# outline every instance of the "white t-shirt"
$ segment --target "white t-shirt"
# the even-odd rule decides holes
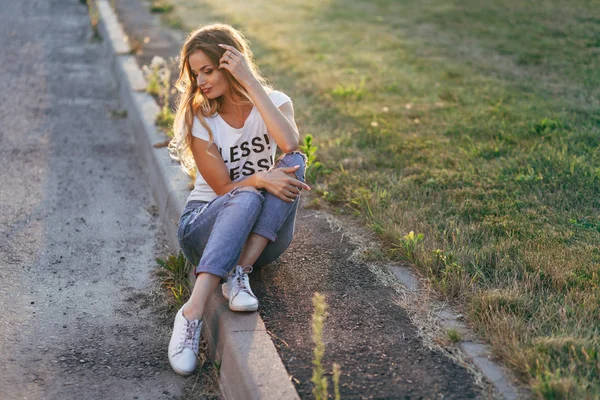
[[[272,137],[268,133],[266,125],[257,108],[253,107],[242,128],[236,129],[227,124],[218,113],[204,119],[212,130],[214,142],[218,148],[228,170],[232,182],[238,181],[257,172],[268,170],[273,164],[277,146]],[[217,196],[196,168],[197,176],[194,188],[186,201],[194,200],[210,201]],[[210,141],[208,131],[202,126],[199,120],[195,116],[192,127],[192,135],[206,141]],[[285,94],[278,91],[273,91],[268,94],[271,101],[278,107],[292,100]]]

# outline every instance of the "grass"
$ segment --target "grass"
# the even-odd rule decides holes
[[[118,118],[122,119],[127,118],[128,114],[127,110],[125,109],[114,109],[110,110],[110,116],[115,119]]]
[[[263,73],[294,99],[297,121],[302,132],[311,132],[322,168],[316,188],[335,208],[355,214],[377,233],[388,251],[387,256],[412,262],[441,294],[465,309],[469,323],[491,343],[496,354],[542,398],[577,398],[582,392],[589,398],[600,398],[600,335],[600,124],[600,30],[599,7],[596,2],[547,0],[531,3],[508,0],[476,1],[356,0],[340,1],[290,0],[282,4],[260,0],[222,2],[215,0],[179,0],[174,11],[188,29],[217,20],[233,24],[248,35]]]
[[[167,61],[160,57],[154,57],[149,65],[145,65],[142,67],[147,83],[146,92],[154,96],[162,108],[157,116],[155,123],[169,138],[173,138],[173,124],[175,116],[170,106],[170,98],[172,90],[171,85],[171,69],[173,65],[173,61]]]
[[[159,267],[157,274],[161,281],[162,285],[169,293],[170,303],[174,309],[180,309],[190,296],[190,283],[188,277],[188,271],[189,269],[184,255],[180,252],[177,256],[173,255],[169,255],[166,260],[158,258],[156,260]]]
[[[317,152],[318,146],[313,145],[313,138],[311,134],[305,134],[302,142],[300,145],[300,150],[307,156],[305,179],[310,182],[315,182],[323,171],[323,167],[322,163],[317,160]]]
[[[156,121],[156,125],[162,129],[166,133],[168,137],[172,138],[174,134],[172,128],[174,121],[174,116],[175,118],[173,111],[169,107],[168,103],[162,107],[160,112],[157,117]]]
[[[187,273],[189,265],[181,252],[177,255],[166,255],[166,259],[156,258],[157,267],[155,272],[162,290],[157,290],[153,296],[157,311],[162,311],[165,317],[163,319],[166,323],[171,324],[175,314],[189,298],[191,289]],[[208,345],[205,339],[201,337],[198,354],[197,369],[193,375],[187,378],[182,388],[181,398],[206,399],[215,399],[219,398],[218,378],[219,366],[210,362]]]
[[[448,329],[447,331],[448,341],[449,339],[451,343],[456,343],[460,342],[461,338],[461,336],[459,332],[455,329]]]
[[[150,11],[153,13],[169,13],[174,10],[174,5],[167,1],[163,0],[152,0],[151,4],[150,5]]]

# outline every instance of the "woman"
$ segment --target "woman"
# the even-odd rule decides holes
[[[174,125],[175,137],[169,146],[172,154],[189,174],[197,167],[198,172],[194,188],[180,218],[178,235],[181,248],[187,259],[195,266],[196,280],[190,299],[177,313],[168,352],[171,366],[179,375],[190,375],[195,369],[203,314],[208,298],[222,279],[227,279],[221,289],[233,311],[256,311],[258,302],[249,285],[248,275],[253,268],[272,262],[284,252],[292,240],[295,217],[301,189],[310,189],[304,182],[305,156],[297,151],[299,139],[292,103],[287,95],[269,88],[255,65],[247,42],[241,33],[228,25],[216,24],[201,28],[191,33],[180,53],[180,73],[177,84],[181,94]],[[285,154],[274,163],[277,145]]]

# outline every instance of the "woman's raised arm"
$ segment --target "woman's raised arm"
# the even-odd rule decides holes
[[[299,143],[299,134],[294,118],[294,111],[291,103],[287,103],[278,108],[272,102],[261,83],[252,74],[245,58],[236,48],[226,45],[219,45],[223,48],[227,49],[220,61],[220,68],[227,69],[247,91],[250,96],[252,101],[259,111],[267,127],[269,133],[273,138],[279,147],[286,153],[297,150]]]

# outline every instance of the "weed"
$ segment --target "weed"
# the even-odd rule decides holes
[[[313,390],[313,394],[316,400],[326,400],[328,397],[327,380],[322,363],[325,347],[322,336],[324,323],[327,317],[327,305],[324,296],[316,292],[313,296],[313,303],[314,311],[312,321],[313,341],[315,345],[314,352],[314,357],[312,362],[313,366],[313,374],[311,380],[314,386]]]
[[[312,362],[313,366],[313,374],[311,380],[314,386],[313,393],[315,400],[328,400],[328,383],[322,361],[325,350],[325,345],[323,341],[323,327],[328,315],[327,310],[328,306],[323,295],[315,292],[312,299],[314,310],[312,320],[312,325],[313,341],[315,345],[314,352],[314,357]],[[340,399],[339,388],[340,366],[334,363],[333,368],[333,378],[335,399]]]
[[[187,260],[181,251],[177,256],[171,255],[165,261],[157,257],[156,261],[160,268],[157,272],[157,275],[161,278],[162,284],[171,294],[174,308],[180,309],[190,296],[190,283],[188,277],[188,267]]]
[[[143,46],[148,43],[149,43],[150,39],[149,37],[145,37],[142,39],[134,35],[130,35],[128,38],[128,42],[130,46],[130,54],[136,55],[137,54],[141,54],[142,52]],[[153,84],[157,86],[157,83]]]
[[[408,234],[403,236],[400,241],[397,250],[409,261],[414,262],[416,258],[415,254],[420,245],[423,241],[424,237],[422,233],[415,235],[414,231],[410,231]]]
[[[93,34],[93,39],[97,41],[103,40],[100,33],[98,23],[99,25],[99,19],[100,15],[95,0],[85,0],[88,7],[88,14]]]
[[[167,63],[165,59],[158,56],[152,58],[150,65],[144,65],[142,68],[144,74],[147,82],[146,92],[155,96],[162,96],[164,84],[165,81],[169,82],[170,76],[170,71],[167,67]]]
[[[339,380],[341,372],[339,364],[335,363],[333,363],[333,375],[332,379],[334,384],[334,400],[340,400],[341,396],[340,397],[339,386]]]
[[[169,13],[174,10],[174,5],[164,0],[153,0],[150,6],[150,11],[153,13]]]
[[[219,360],[215,361],[214,360],[213,364],[215,368],[219,373],[220,371],[221,365],[221,361],[217,361]]]
[[[173,14],[169,13],[169,14],[163,16],[163,21],[169,26],[174,29],[184,30],[185,28],[184,24],[181,18]]]
[[[338,97],[344,99],[350,99],[356,101],[361,100],[366,95],[365,84],[365,80],[363,77],[358,85],[352,84],[345,85],[339,84],[333,89],[329,92],[335,97]]]
[[[151,94],[158,97],[159,101],[162,105],[161,110],[157,116],[156,123],[169,137],[173,137],[172,129],[174,118],[174,114],[170,107],[170,103],[169,99],[170,93],[170,82],[171,72],[166,60],[161,57],[154,56],[149,66],[143,66],[143,71],[147,81],[147,86],[146,91]]]
[[[562,127],[562,124],[558,121],[547,118],[543,118],[540,122],[534,125],[534,130],[536,134],[541,136],[542,135],[549,133],[558,129]]]
[[[460,332],[459,332],[455,329],[448,329],[447,332],[448,340],[449,338],[450,342],[455,343],[460,342],[461,338]]]
[[[571,218],[569,219],[569,223],[576,227],[584,229],[588,229],[594,231],[600,232],[600,220],[596,221],[589,221],[587,218],[583,217],[585,218],[579,218],[575,219]]]
[[[172,128],[174,120],[174,114],[167,104],[162,107],[160,112],[157,117],[156,122],[157,126],[161,127],[170,138],[174,137]]]
[[[316,154],[318,147],[313,144],[313,136],[310,134],[308,134],[304,137],[303,142],[300,146],[301,151],[307,156],[306,171],[305,175],[307,180],[311,182],[315,182],[323,169],[323,165],[318,161]]]
[[[110,111],[110,113],[111,117],[116,118],[127,118],[128,114],[128,111],[125,109],[114,109]]]

